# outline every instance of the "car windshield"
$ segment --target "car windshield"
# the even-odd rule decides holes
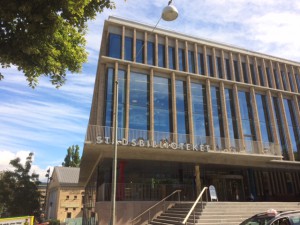
[[[240,225],[266,225],[268,222],[269,221],[274,218],[273,214],[272,216],[268,215],[264,214],[266,215],[258,215],[248,219],[241,223]]]

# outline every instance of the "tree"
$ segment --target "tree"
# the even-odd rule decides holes
[[[34,173],[30,173],[32,162],[33,153],[30,153],[26,160],[25,167],[20,162],[20,157],[10,161],[10,164],[15,168],[14,171],[4,171],[0,180],[0,201],[3,205],[5,209],[9,214],[11,216],[17,216],[32,215],[37,212],[38,212],[40,207],[39,202],[40,194],[38,190],[38,186],[40,183],[39,178],[38,180],[39,175]]]
[[[65,158],[63,164],[62,162],[62,166],[67,167],[79,167],[80,165],[81,159],[79,153],[79,146],[77,145],[71,145],[67,150],[67,154]]]
[[[108,0],[55,0],[47,1],[33,0],[29,1],[9,0],[1,0],[0,15],[0,64],[3,68],[7,68],[12,65],[16,65],[19,71],[23,71],[30,86],[33,88],[38,84],[38,78],[42,75],[49,77],[53,85],[60,86],[64,84],[67,70],[73,73],[80,72],[82,65],[87,59],[87,53],[85,49],[86,41],[84,37],[87,29],[87,21],[95,18],[96,14],[102,12],[106,7],[111,9],[115,7],[115,2]],[[5,77],[0,72],[0,80]]]

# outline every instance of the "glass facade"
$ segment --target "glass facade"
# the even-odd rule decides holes
[[[258,66],[258,70],[260,81],[260,83],[263,87],[265,85],[265,81],[262,67],[260,66]]]
[[[275,81],[276,88],[279,89],[280,89],[280,83],[279,79],[280,79],[278,74],[277,69],[273,69]]]
[[[296,160],[300,161],[299,154],[300,156],[300,135],[299,122],[297,121],[294,109],[292,100],[288,99],[284,99],[284,104],[287,121],[290,135],[291,142],[295,158],[295,160]]]
[[[169,69],[175,69],[175,49],[174,47],[170,47],[169,45],[168,50],[169,65]]]
[[[208,54],[207,57],[207,62],[208,76],[209,76],[213,77],[214,75],[213,60],[212,56]]]
[[[164,139],[170,140],[170,134],[172,131],[172,124],[171,101],[171,83],[170,79],[156,76],[154,76],[153,82],[154,82],[153,86],[154,90],[154,132],[158,132],[155,136],[155,141],[160,141]]]
[[[282,116],[283,116],[280,109],[279,100],[277,97],[273,97],[272,100],[273,107],[275,114],[276,122],[276,126],[278,137],[278,138],[280,141],[281,148],[282,150],[282,154],[285,160],[288,160],[289,158],[286,143],[285,132],[284,130]]]
[[[266,67],[266,71],[268,82],[269,87],[273,88],[272,77],[271,76],[271,72],[269,67]]]
[[[130,37],[125,37],[125,60],[132,61],[133,59],[133,39]]]
[[[158,66],[161,67],[165,67],[165,46],[162,44],[158,44]]]
[[[256,85],[257,83],[256,76],[256,72],[253,64],[250,64],[250,69],[252,81],[253,82],[251,83]]]
[[[205,73],[204,64],[205,66],[204,61],[204,57],[202,53],[198,53],[198,67],[199,73],[200,75],[204,75]]]
[[[109,34],[108,49],[108,56],[111,57],[121,59],[121,53],[122,39],[121,35],[111,33]]]
[[[179,48],[178,50],[178,54],[179,70],[181,71],[185,71],[185,65],[186,67],[185,62],[185,53],[184,49]]]
[[[194,52],[189,50],[188,52],[188,56],[189,70],[190,73],[195,73],[195,63]]]
[[[239,69],[238,62],[237,60],[233,60],[234,69],[235,77],[236,81],[240,82],[241,81],[240,77],[240,73]]]
[[[140,63],[144,63],[144,42],[145,41],[138,39],[136,41],[136,62]]]
[[[147,45],[147,64],[150,65],[154,65],[155,63],[155,46],[153,42],[149,42],[148,40]]]
[[[196,83],[191,83],[192,108],[193,116],[193,121],[194,137],[195,135],[194,140],[196,144],[203,144],[207,142],[206,137],[209,136],[209,130],[208,117],[207,104],[206,89],[204,84]]]
[[[255,146],[252,145],[255,144],[251,141],[256,141],[256,136],[254,122],[253,118],[253,114],[250,96],[250,93],[242,91],[239,91],[238,93],[240,108],[240,112],[242,121],[243,131],[243,135],[245,142],[245,150],[253,150]]]
[[[293,80],[292,75],[289,71],[288,73],[288,76],[290,84],[290,87],[292,92],[295,92],[295,85]]]
[[[296,73],[295,76],[298,89],[298,93],[300,93],[300,75]]]
[[[212,107],[212,111],[214,128],[214,132],[216,149],[223,149],[224,145],[224,129],[223,124],[222,113],[221,100],[219,87],[211,86],[211,91]]]
[[[242,62],[242,69],[243,73],[244,83],[249,83],[248,76],[247,64],[244,62]]]
[[[222,62],[221,57],[216,57],[217,67],[217,74],[218,78],[223,78],[222,69]]]
[[[176,80],[176,96],[177,122],[177,123],[178,143],[187,143],[188,139],[187,134],[189,134],[188,130],[188,112],[186,90],[186,81]]]
[[[106,81],[106,99],[105,116],[104,125],[108,127],[112,127],[113,125],[113,112],[114,94],[114,69],[112,68],[108,68],[107,72]]]
[[[228,124],[230,143],[230,148],[231,150],[235,150],[236,148],[236,141],[233,139],[237,139],[239,138],[238,133],[237,122],[236,115],[236,111],[234,105],[233,91],[230,89],[226,88],[225,91],[226,108],[227,114]]]
[[[229,59],[225,59],[226,74],[227,81],[228,80],[232,80],[231,70],[230,67],[230,63]]]
[[[285,72],[283,71],[281,71],[282,80],[283,82],[283,86],[284,90],[288,90],[287,78]]]
[[[148,131],[150,126],[149,123],[149,75],[133,72],[131,72],[130,79],[130,97],[129,120],[129,128],[133,130],[131,132],[139,132],[139,137],[144,139],[148,139],[148,134],[144,131]],[[140,132],[135,130],[143,130]],[[130,132],[129,137],[132,136]]]
[[[273,142],[272,129],[270,121],[270,119],[268,107],[266,97],[265,95],[257,94],[256,94],[257,112],[258,110],[260,126],[262,138],[262,141],[266,144],[269,142]]]

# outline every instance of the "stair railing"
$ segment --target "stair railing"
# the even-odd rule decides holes
[[[198,197],[189,211],[187,215],[183,221],[182,220],[182,224],[186,224],[192,212],[193,212],[193,221],[195,225],[195,208],[199,201],[201,200],[201,206],[203,211],[203,199],[202,197],[205,192],[206,194],[206,203],[208,200],[208,196],[207,192],[208,188],[206,187],[204,187]]]
[[[131,224],[134,225],[134,221],[135,221],[140,218],[145,214],[148,213],[148,223],[150,223],[151,219],[151,210],[154,209],[154,208],[162,203],[163,203],[163,211],[164,213],[166,209],[165,206],[165,201],[169,198],[177,193],[178,193],[178,202],[180,202],[180,194],[181,190],[177,190],[175,191],[155,204],[149,208],[147,209],[143,212],[133,219],[131,220]]]

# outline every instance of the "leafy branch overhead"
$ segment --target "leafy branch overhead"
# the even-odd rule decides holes
[[[106,8],[111,9],[115,8],[115,2],[108,0],[53,0],[49,1],[33,0],[29,1],[7,0],[2,0],[0,10],[0,64],[2,68],[7,68],[13,65],[17,66],[18,70],[23,71],[30,86],[34,88],[38,83],[38,78],[43,75],[49,77],[53,85],[59,86],[63,85],[66,79],[66,72],[69,71],[73,73],[81,71],[82,65],[87,59],[87,53],[85,49],[86,41],[84,37],[87,29],[87,21],[95,18],[96,14],[101,12]],[[0,80],[4,78],[4,74],[0,74]]]

